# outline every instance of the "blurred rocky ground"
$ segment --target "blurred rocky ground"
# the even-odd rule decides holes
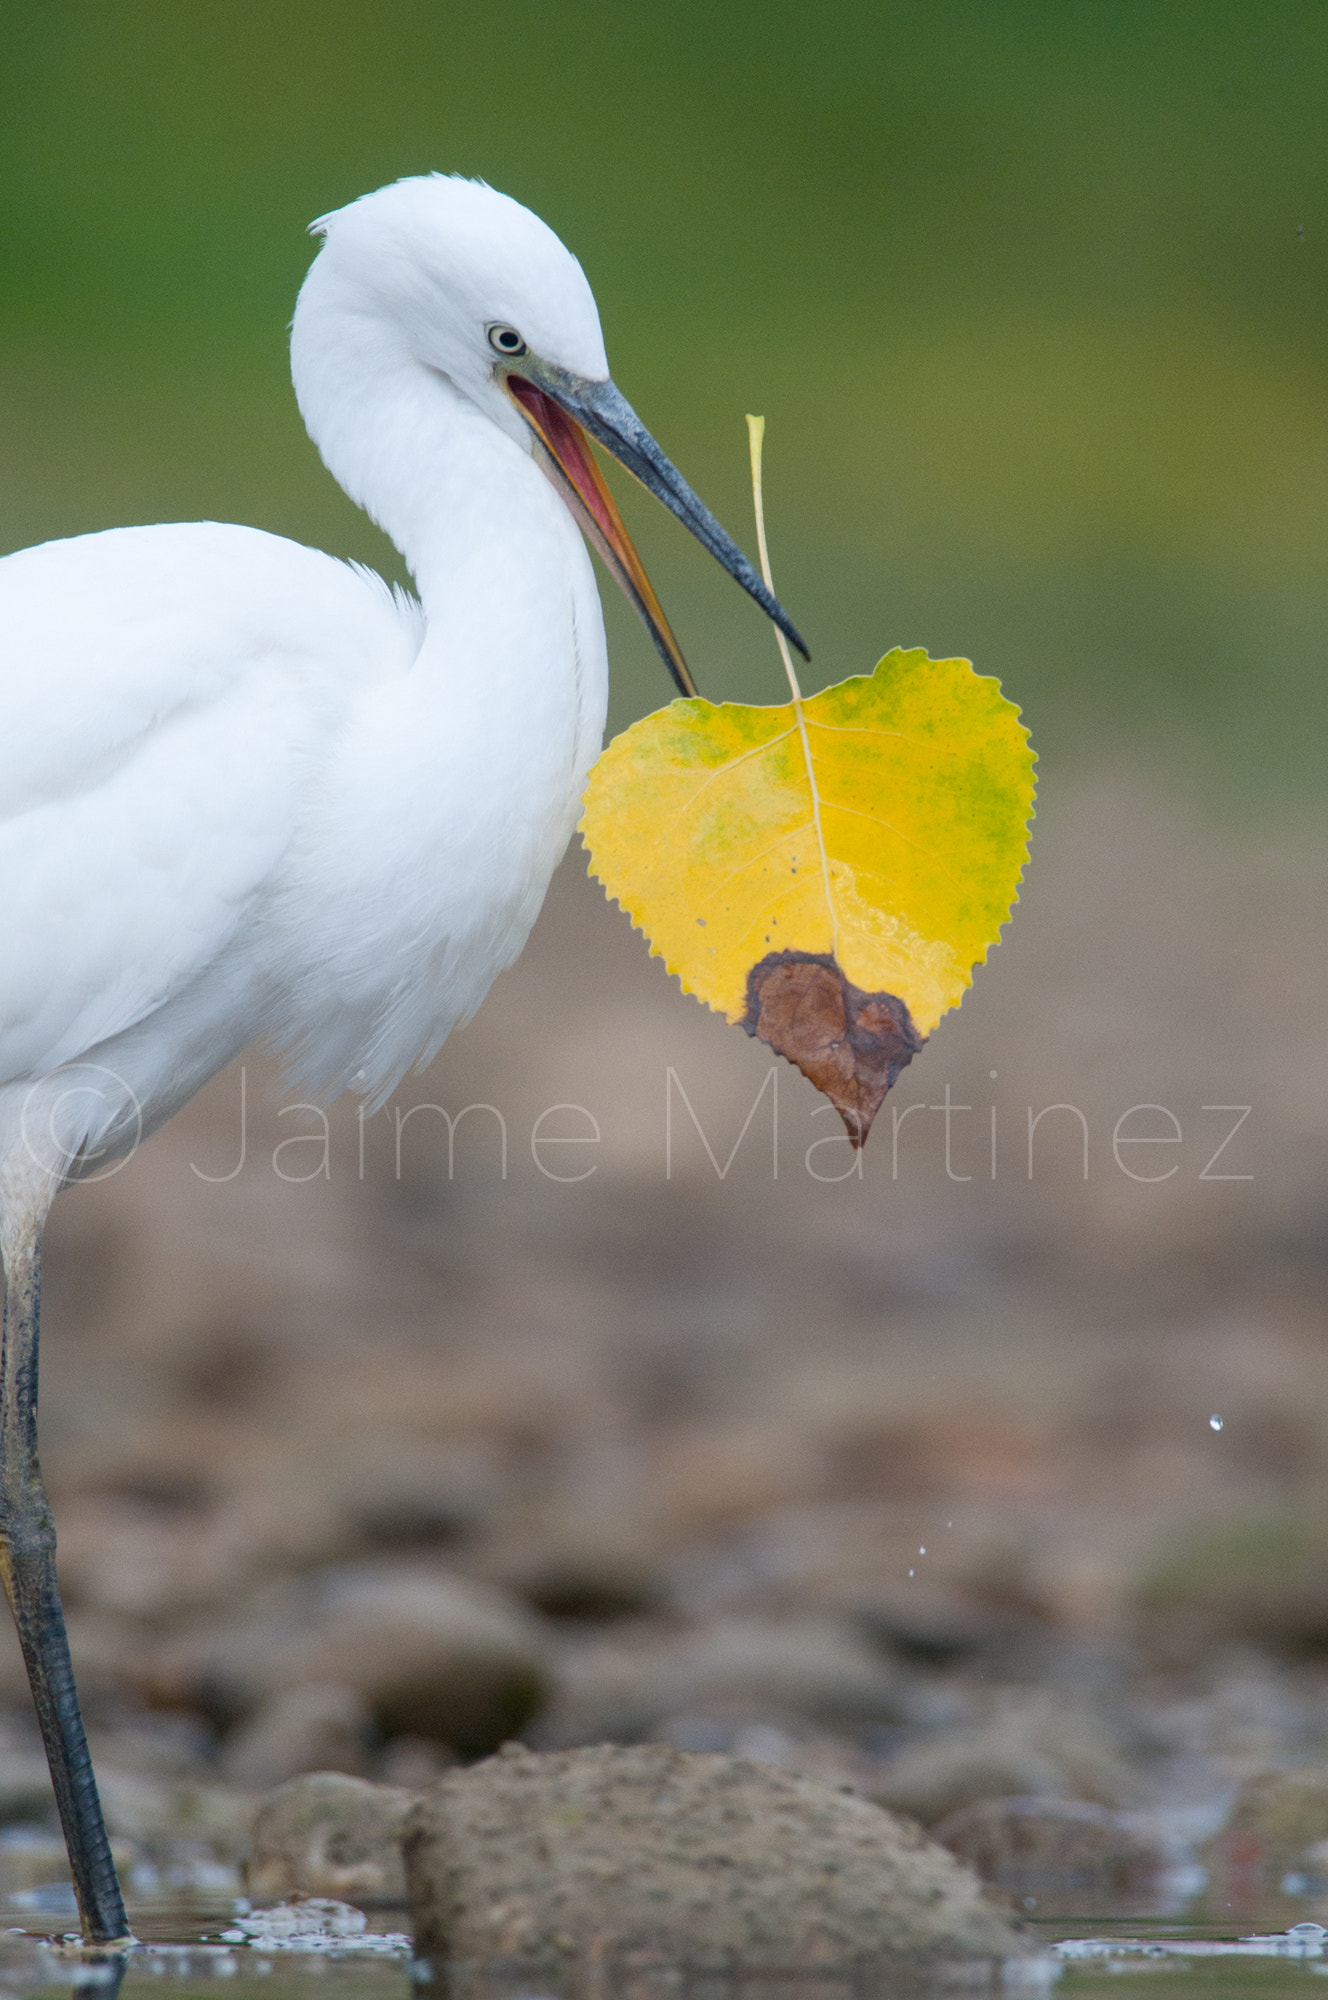
[[[557,1750],[607,1740],[729,1750],[848,1786],[923,1820],[1017,1896],[1048,1874],[1165,1897],[1226,1822],[1241,1783],[1328,1760],[1328,1351],[1324,1336],[1328,1140],[1322,842],[1302,826],[1222,825],[1119,773],[1045,788],[1022,908],[962,1013],[944,1024],[885,1109],[859,1171],[811,1087],[684,997],[571,856],[524,958],[434,1065],[371,1116],[304,1106],[258,1058],[228,1072],[118,1172],[61,1198],[48,1237],[41,1430],[74,1651],[113,1833],[137,1889],[233,1886],[259,1795],[302,1771],[334,1770],[410,1790],[513,1737]],[[40,1895],[61,1870],[16,1647],[0,1638],[0,1887]],[[1234,1909],[1267,1859],[1256,1834],[1209,1856],[1210,1893]],[[1274,1864],[1302,1916],[1328,1881],[1300,1852],[1328,1839],[1328,1819]]]

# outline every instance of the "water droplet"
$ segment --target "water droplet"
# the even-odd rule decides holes
[[[1223,1428],[1223,1420],[1218,1414],[1212,1414],[1209,1419],[1209,1426],[1215,1432],[1220,1432]]]
[[[915,1575],[915,1571],[912,1567],[908,1571],[908,1577],[912,1579]]]
[[[926,1556],[927,1551],[925,1546],[920,1546],[918,1552],[920,1556]]]

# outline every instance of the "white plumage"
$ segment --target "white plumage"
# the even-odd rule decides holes
[[[291,341],[299,407],[331,470],[402,548],[420,589],[419,605],[357,568],[259,530],[208,523],[113,530],[27,550],[0,561],[0,881],[6,943],[0,969],[0,1177],[54,1165],[53,1124],[67,1153],[101,1167],[110,1148],[154,1127],[258,1034],[279,1044],[303,1086],[327,1095],[351,1084],[378,1098],[478,1005],[495,974],[519,953],[568,836],[603,727],[607,681],[603,626],[588,555],[567,507],[534,461],[534,432],[493,378],[488,324],[519,326],[532,350],[578,377],[608,375],[596,310],[580,267],[546,227],[514,202],[474,183],[438,177],[396,184],[325,220],[326,241],[300,296]]]
[[[29,549],[0,561],[0,1240],[5,1282],[0,1372],[0,1576],[19,1629],[87,1936],[113,1942],[128,1931],[77,1704],[54,1567],[54,1531],[37,1460],[36,1401],[41,1226],[57,1188],[129,1149],[257,1036],[281,1050],[302,1087],[328,1097],[349,1085],[380,1101],[412,1061],[428,1058],[521,949],[570,834],[603,727],[608,686],[604,631],[583,529],[637,606],[681,689],[691,678],[593,459],[587,430],[647,483],[794,639],[785,615],[610,382],[596,308],[581,268],[542,221],[487,186],[438,176],[399,182],[328,217],[292,323],[292,371],[301,413],[331,472],[397,543],[418,585],[418,603],[369,573],[276,536],[214,523],[119,529]]]

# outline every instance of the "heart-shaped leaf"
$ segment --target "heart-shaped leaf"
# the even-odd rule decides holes
[[[794,699],[773,708],[682,699],[634,724],[609,745],[592,771],[581,826],[594,873],[639,926],[684,988],[795,1062],[839,1108],[855,1146],[863,1143],[887,1090],[948,1009],[957,1005],[1010,913],[1025,862],[1034,789],[1033,754],[1017,708],[964,659],[931,660],[923,650],[895,649],[874,670],[804,699],[785,655]]]

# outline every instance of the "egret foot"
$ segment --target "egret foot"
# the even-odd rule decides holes
[[[109,1844],[77,1696],[55,1566],[55,1528],[37,1457],[40,1237],[35,1230],[22,1242],[6,1236],[3,1342],[0,1351],[0,1578],[15,1620],[48,1761],[85,1937],[94,1944],[125,1942],[131,1935]]]

